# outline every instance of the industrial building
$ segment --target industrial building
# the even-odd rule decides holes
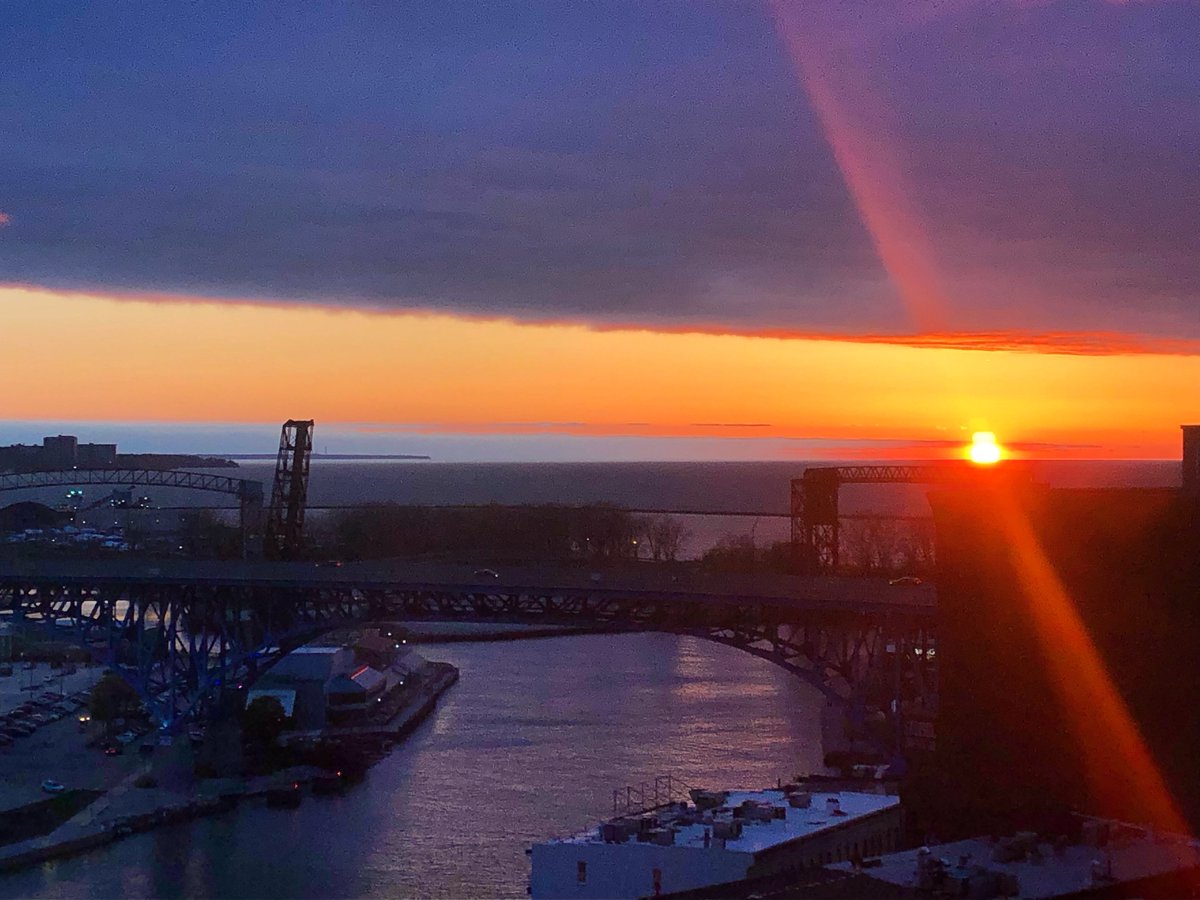
[[[308,645],[297,648],[282,658],[254,683],[246,698],[247,705],[259,696],[272,696],[283,705],[292,727],[301,731],[315,731],[332,726],[352,724],[361,719],[391,691],[402,686],[411,673],[425,664],[423,657],[394,640],[381,637],[377,629],[367,631],[354,642],[345,646]]]
[[[640,813],[617,817],[581,834],[536,844],[532,849],[531,895],[535,898],[636,898],[713,887],[712,896],[723,896],[722,888],[748,879],[817,870],[826,865],[894,850],[901,835],[902,815],[899,799],[895,795],[851,792],[812,792],[796,784],[785,788],[751,791],[692,792],[694,803],[674,803]]]

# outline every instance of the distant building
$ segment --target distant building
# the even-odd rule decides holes
[[[393,640],[385,648],[375,640],[376,634],[368,632],[372,639],[368,644],[377,654],[376,661],[388,658],[377,668],[356,659],[357,647],[310,645],[300,647],[285,656],[254,683],[247,699],[263,694],[282,696],[284,692],[292,693],[292,710],[288,713],[294,727],[302,731],[316,731],[328,726],[348,724],[365,715],[393,689],[402,686],[410,673],[425,664],[424,658],[407,648],[397,649]]]
[[[355,641],[353,645],[356,661],[360,664],[365,664],[380,670],[395,666],[403,661],[410,651],[398,638],[385,635],[378,628],[366,629]]]
[[[327,682],[325,689],[327,717],[330,724],[343,724],[367,714],[374,704],[381,702],[388,686],[387,674],[363,664],[350,673],[336,676]]]
[[[78,441],[75,436],[65,435],[44,437],[43,441],[40,461],[43,466],[49,469],[69,469],[77,465]]]
[[[115,467],[118,463],[117,444],[79,443],[78,438],[72,435],[45,436],[41,446],[12,445],[0,448],[0,471],[17,471],[21,472],[67,470],[74,468],[90,469]]]
[[[78,445],[75,465],[81,469],[104,468],[114,468],[117,463],[117,444],[105,444],[89,443]]]
[[[296,649],[282,658],[252,686],[251,692],[274,694],[278,692],[291,692],[293,708],[289,715],[295,727],[302,730],[318,730],[327,725],[327,709],[326,686],[332,681],[346,675],[354,669],[354,653],[348,647],[304,646]]]

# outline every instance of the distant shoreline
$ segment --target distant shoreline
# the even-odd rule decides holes
[[[379,460],[383,461],[410,460],[432,460],[431,456],[427,455],[407,454],[343,454],[317,453],[310,454],[310,459],[319,460],[335,460],[366,461]],[[223,458],[233,460],[276,460],[276,454],[222,454]]]

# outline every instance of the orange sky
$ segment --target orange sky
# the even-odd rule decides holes
[[[1077,355],[953,349],[819,339],[669,333],[471,320],[444,315],[379,314],[243,304],[146,302],[57,294],[31,288],[0,288],[0,316],[4,336],[0,375],[6,387],[0,418],[10,420],[68,420],[266,422],[301,413],[325,423],[420,423],[434,431],[537,430],[542,427],[512,423],[582,423],[563,427],[583,434],[697,435],[965,441],[974,430],[994,430],[1002,441],[1096,446],[1035,454],[1053,456],[1176,457],[1179,423],[1200,419],[1200,355]]]

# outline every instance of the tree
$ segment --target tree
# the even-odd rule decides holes
[[[274,696],[259,696],[246,707],[242,717],[242,727],[244,738],[264,746],[273,744],[285,727],[287,718],[283,706]]]
[[[864,574],[880,572],[889,573],[895,570],[901,553],[902,537],[894,519],[886,516],[867,516],[849,521],[843,526],[841,535],[843,555],[843,564]]]
[[[668,515],[647,517],[644,523],[644,535],[649,546],[652,559],[656,561],[675,561],[689,533],[682,521]]]
[[[93,720],[104,722],[106,734],[111,733],[111,724],[115,719],[125,715],[133,708],[140,704],[140,699],[134,689],[116,673],[110,671],[105,673],[92,690],[89,702],[89,712]]]
[[[758,551],[753,533],[745,535],[728,535],[720,539],[716,545],[705,552],[701,559],[703,566],[716,571],[731,572],[746,574],[755,571],[758,555]]]
[[[237,527],[223,521],[215,511],[204,509],[184,512],[180,517],[179,536],[180,545],[189,556],[203,558],[235,559],[241,556],[241,534]]]

